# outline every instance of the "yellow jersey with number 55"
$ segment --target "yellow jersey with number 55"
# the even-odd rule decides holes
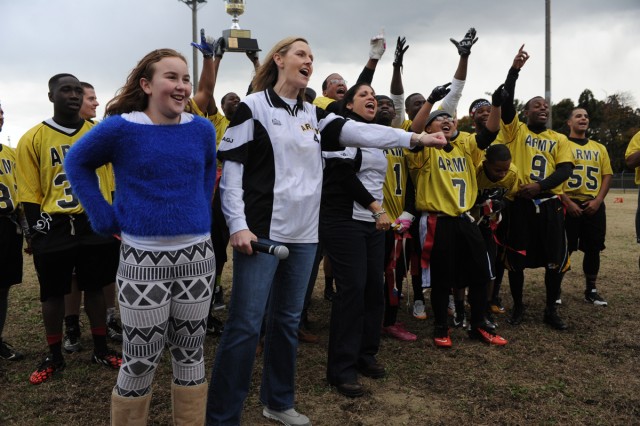
[[[501,140],[509,149],[512,155],[512,161],[518,169],[518,184],[528,184],[541,181],[547,178],[555,171],[558,164],[565,163],[574,163],[567,136],[549,129],[539,133],[532,132],[526,124],[521,122],[516,115],[511,123],[501,122]],[[562,184],[548,191],[557,195],[562,193]]]
[[[78,199],[73,192],[65,172],[63,165],[65,155],[72,145],[95,125],[87,120],[80,129],[71,129],[60,126],[50,118],[35,126],[22,136],[16,149],[16,177],[19,201],[37,204],[41,205],[41,211],[51,214],[75,214],[82,213],[83,209]],[[96,171],[101,189],[106,200],[111,201],[111,192],[114,188],[113,175],[109,167],[103,166]]]
[[[564,184],[564,191],[566,195],[573,199],[584,201],[594,199],[598,194],[600,190],[603,176],[613,174],[607,149],[601,144],[593,140],[586,140],[581,142],[570,140],[569,144],[575,161],[575,166],[569,179]]]

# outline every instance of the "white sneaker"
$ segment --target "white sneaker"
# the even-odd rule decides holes
[[[427,319],[427,314],[426,314],[424,302],[421,300],[416,300],[414,303],[413,311],[413,315],[416,319],[423,320]]]
[[[277,420],[283,424],[289,426],[311,426],[309,418],[299,413],[294,409],[292,408],[285,411],[278,411],[272,410],[267,407],[264,407],[263,412],[263,416],[269,419]]]

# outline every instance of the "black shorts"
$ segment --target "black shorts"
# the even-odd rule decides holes
[[[559,198],[553,198],[538,204],[539,212],[536,211],[536,206],[533,201],[528,199],[517,198],[509,206],[508,221],[506,225],[505,246],[506,259],[505,264],[506,268],[512,271],[521,271],[527,268],[545,267],[554,270],[563,270],[567,264],[568,256],[564,219],[564,208]]]
[[[430,258],[431,280],[431,286],[444,286],[456,288],[478,285],[485,285],[493,276],[484,240],[477,225],[464,218],[443,216],[437,218],[434,240]]]
[[[585,215],[578,217],[573,217],[568,214],[565,218],[565,226],[567,237],[569,253],[578,250],[585,252],[601,251],[605,249],[606,221],[606,212],[605,205],[603,202],[594,215],[589,216]],[[580,206],[582,202],[578,200],[571,200]]]
[[[221,208],[220,191],[218,187],[215,192],[212,204],[212,214],[211,237],[216,260],[216,271],[218,275],[222,274],[223,267],[227,260],[227,248],[230,238],[229,230],[227,226],[226,221]]]
[[[79,290],[84,291],[98,291],[115,280],[119,259],[119,242],[106,244],[78,246],[70,249],[48,253],[34,254],[34,264],[40,285],[40,302],[45,302],[51,297],[61,297],[71,292],[71,278],[74,271],[76,276]]]
[[[34,254],[41,254],[62,251],[77,247],[92,245],[101,245],[117,241],[111,236],[107,237],[96,234],[91,227],[88,218],[84,213],[71,215],[63,214],[49,215],[43,213],[41,218],[38,222],[46,228],[46,233],[35,232],[32,234],[31,247]]]
[[[21,231],[17,224],[8,217],[0,217],[0,288],[8,288],[11,286],[22,282],[23,260],[22,252],[23,246],[23,236]]]
[[[478,226],[484,240],[491,267],[493,272],[495,270],[497,255],[497,245],[495,241],[494,232],[488,224],[484,223]]]

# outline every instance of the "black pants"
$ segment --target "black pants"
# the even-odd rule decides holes
[[[323,246],[327,253],[332,265],[337,291],[332,303],[327,371],[327,379],[332,384],[354,382],[357,378],[357,367],[373,363],[379,348],[384,302],[383,287],[384,243],[384,232],[376,230],[375,223],[347,219],[321,218],[320,231]]]

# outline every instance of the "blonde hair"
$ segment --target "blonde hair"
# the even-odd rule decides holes
[[[277,81],[279,71],[274,59],[274,54],[279,54],[284,57],[294,43],[300,41],[308,45],[309,44],[307,40],[301,37],[288,37],[277,42],[265,57],[266,59],[262,65],[257,70],[252,82],[252,92],[259,92],[275,85]],[[298,96],[304,99],[304,94],[305,90],[304,88],[299,91]]]
[[[165,58],[176,57],[187,63],[185,57],[174,49],[157,49],[149,53],[142,58],[128,76],[125,85],[118,90],[115,97],[108,102],[105,109],[105,116],[116,115],[137,111],[144,111],[148,105],[148,96],[142,89],[139,81],[143,78],[151,80],[155,71],[155,64]]]

